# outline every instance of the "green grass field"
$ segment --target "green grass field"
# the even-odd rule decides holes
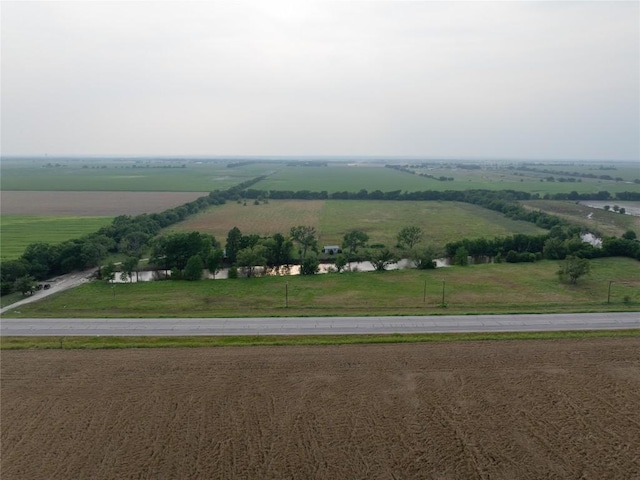
[[[94,282],[9,311],[4,317],[58,317],[81,318],[120,317],[202,317],[380,315],[415,315],[502,313],[542,313],[588,311],[637,310],[640,303],[640,280],[637,261],[625,258],[592,259],[592,275],[579,279],[577,286],[560,283],[557,276],[558,262],[544,261],[532,264],[497,264],[442,268],[429,271],[406,270],[398,271],[332,274],[309,276],[270,277],[228,280],[207,280],[196,282],[164,281],[112,286],[102,282]],[[611,287],[611,303],[607,303],[609,281],[614,281]],[[446,308],[441,307],[444,282]],[[288,290],[288,306],[285,305],[285,290]]]
[[[95,232],[100,228],[107,225],[112,221],[112,217],[56,217],[34,216],[11,216],[1,215],[0,220],[0,241],[1,249],[0,256],[2,261],[18,258],[24,251],[27,245],[38,242],[43,242],[55,244]]]
[[[255,205],[249,202],[245,205],[233,203],[213,207],[169,228],[168,231],[199,231],[212,234],[223,243],[229,230],[236,226],[245,234],[272,235],[276,233],[288,234],[292,226],[301,225],[315,226],[319,234],[320,244],[341,244],[344,234],[355,229],[362,230],[370,236],[370,243],[381,243],[391,247],[395,246],[397,233],[405,226],[416,225],[424,230],[424,244],[442,247],[448,242],[464,238],[471,238],[504,236],[516,233],[541,234],[547,232],[530,223],[508,219],[501,214],[478,206],[456,202],[380,201],[333,200],[322,201],[287,200],[273,201],[266,204]]]

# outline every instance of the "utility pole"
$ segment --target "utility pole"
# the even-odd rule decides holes
[[[613,282],[614,281],[609,281],[608,288],[607,303],[609,304],[610,302],[611,290],[611,286]]]
[[[423,297],[423,303],[426,303],[426,295],[427,281],[425,278],[424,282]]]

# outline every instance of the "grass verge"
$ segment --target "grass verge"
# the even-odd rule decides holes
[[[137,348],[181,348],[204,347],[245,346],[289,346],[409,343],[480,341],[585,339],[594,338],[621,338],[640,337],[640,329],[630,330],[598,330],[547,332],[456,333],[368,335],[349,335],[281,336],[239,336],[167,337],[4,337],[0,338],[0,350],[47,349],[114,349]]]
[[[3,317],[26,318],[33,317],[70,318],[241,317],[410,315],[548,313],[573,312],[636,311],[640,303],[640,281],[637,261],[626,258],[592,259],[592,273],[574,285],[560,283],[557,276],[558,262],[544,261],[528,264],[496,264],[441,268],[427,271],[419,271],[414,269],[383,272],[349,273],[306,276],[243,278],[228,280],[205,280],[197,282],[169,281],[145,282],[112,286],[102,282],[92,282],[7,311]]]

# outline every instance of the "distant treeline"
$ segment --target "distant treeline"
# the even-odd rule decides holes
[[[515,167],[510,167],[516,170],[531,172],[536,172],[548,174],[565,175],[576,177],[621,182],[625,180],[621,177],[613,177],[607,174],[603,174],[597,175],[593,173],[589,173],[561,171],[550,169],[531,167],[525,165]],[[615,167],[608,168],[604,167],[600,167],[599,170],[616,170]],[[640,179],[635,179],[633,183],[640,184]]]
[[[510,190],[495,191],[489,190],[403,192],[399,190],[387,192],[376,190],[369,192],[363,189],[358,192],[329,192],[257,190],[251,187],[266,177],[260,176],[223,191],[217,190],[186,204],[158,213],[133,216],[125,215],[116,217],[111,224],[91,234],[55,245],[42,242],[30,244],[19,259],[2,262],[0,279],[2,295],[12,292],[16,279],[27,276],[40,280],[71,272],[99,266],[109,254],[119,253],[132,257],[140,257],[149,247],[151,241],[161,230],[213,205],[221,205],[228,201],[241,201],[245,199],[302,199],[309,200],[318,199],[420,201],[455,201],[469,203],[500,212],[510,218],[532,222],[541,228],[550,229],[557,226],[566,225],[566,221],[543,212],[523,209],[516,201],[538,199],[540,195]],[[612,195],[605,191],[594,194],[557,194],[549,198],[575,200],[612,200]],[[604,249],[605,255],[613,253],[640,259],[637,250],[626,244],[621,246],[611,240],[611,246]],[[614,195],[616,200],[640,200],[640,193],[625,192]],[[517,253],[539,253],[541,248],[523,250],[519,246],[513,250]],[[491,250],[476,248],[475,243],[470,250],[480,255],[488,255]],[[508,252],[512,249],[504,244],[501,249]]]
[[[343,191],[329,193],[325,190],[317,192],[306,190],[260,190],[251,188],[235,192],[248,199],[264,198],[277,199],[306,199],[315,200],[319,199],[364,200],[390,200],[399,201],[408,200],[412,201],[431,200],[471,202],[467,199],[481,197],[509,201],[534,200],[538,199],[551,200],[573,200],[577,201],[600,200],[615,200],[640,201],[640,192],[620,192],[612,194],[606,190],[593,193],[580,193],[576,192],[548,194],[543,195],[513,190],[492,190],[480,189],[435,191],[431,190],[410,192],[398,190],[384,192],[380,190],[369,191],[365,189],[354,192]]]

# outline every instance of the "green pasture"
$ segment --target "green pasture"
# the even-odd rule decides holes
[[[613,236],[620,236],[625,232],[629,230],[633,230],[640,234],[640,217],[629,215],[624,215],[611,211],[606,211],[600,208],[595,208],[573,201],[564,201],[533,200],[521,202],[525,208],[542,211],[565,219],[573,224],[581,226],[588,229],[597,231],[604,235]],[[640,205],[640,202],[623,202],[635,205]],[[615,202],[611,202],[612,207]]]
[[[547,232],[531,223],[509,219],[500,213],[470,204],[455,202],[431,201],[349,201],[327,201],[321,212],[319,227],[321,242],[327,244],[341,244],[344,234],[354,229],[362,230],[370,236],[370,243],[380,243],[391,247],[396,245],[398,232],[405,226],[418,226],[424,231],[424,239],[423,244],[442,247],[447,243],[464,238],[492,238],[498,236],[508,236],[516,233],[531,234],[543,234]]]
[[[595,311],[636,311],[640,304],[640,278],[638,274],[638,261],[626,258],[592,259],[592,273],[587,277],[580,278],[576,285],[560,283],[557,276],[558,261],[543,261],[531,264],[493,264],[464,267],[449,267],[425,271],[411,270],[376,272],[354,272],[308,276],[292,276],[207,280],[197,282],[169,281],[111,285],[97,281],[46,298],[41,301],[21,306],[6,313],[4,317],[57,317],[80,318],[121,317],[207,317],[379,315],[413,315],[582,312]]]
[[[593,331],[527,332],[467,333],[400,334],[382,335],[334,335],[280,336],[218,336],[154,337],[75,337],[10,337],[4,336],[0,338],[0,349],[5,350],[38,349],[112,349],[135,348],[184,348],[207,347],[252,346],[293,346],[316,345],[344,345],[367,344],[446,342],[495,341],[579,339],[600,338],[634,338],[640,336],[640,330],[597,330]]]
[[[112,217],[60,217],[38,216],[24,216],[2,215],[0,219],[0,256],[2,261],[15,259],[24,253],[26,246],[32,243],[41,242],[55,244],[95,232],[100,228],[107,225],[112,221]]]
[[[370,236],[369,244],[381,243],[393,248],[397,242],[397,234],[404,226],[419,226],[424,232],[423,244],[443,247],[446,243],[464,238],[507,236],[515,233],[534,234],[543,234],[547,231],[528,222],[512,220],[499,213],[474,205],[456,202],[420,201],[329,200],[323,201],[288,200],[274,200],[266,204],[255,205],[248,201],[247,205],[232,203],[213,207],[169,228],[167,232],[182,231],[199,231],[212,234],[221,242],[225,241],[228,231],[236,225],[244,234],[272,235],[276,233],[288,234],[292,226],[301,225],[314,225],[319,233],[320,245],[341,244],[344,234],[354,229],[361,230]]]

